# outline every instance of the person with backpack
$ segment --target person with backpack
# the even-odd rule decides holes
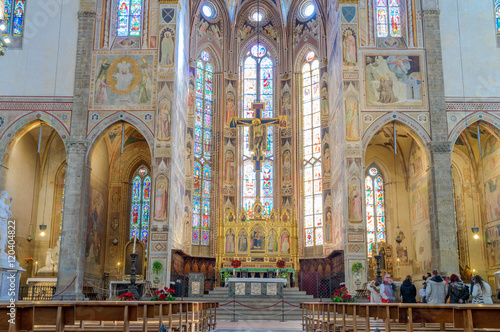
[[[382,303],[395,303],[396,297],[395,299],[395,294],[396,286],[391,278],[389,274],[385,274],[384,277],[382,284],[380,286],[380,292],[382,300]]]
[[[468,300],[469,296],[469,291],[468,286],[463,283],[460,279],[458,275],[452,274],[450,278],[450,283],[448,287],[447,303],[464,303]]]

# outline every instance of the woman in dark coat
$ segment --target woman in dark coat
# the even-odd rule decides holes
[[[469,291],[468,286],[463,283],[460,279],[458,275],[452,274],[450,277],[450,283],[448,287],[448,291],[447,300],[449,297],[449,303],[464,303],[468,300],[469,296]]]
[[[409,274],[402,284],[400,289],[400,293],[402,298],[402,302],[405,303],[416,303],[416,295],[417,293],[415,285],[412,282],[412,278]]]

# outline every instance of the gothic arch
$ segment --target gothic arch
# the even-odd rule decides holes
[[[47,113],[42,113],[34,112],[16,120],[3,134],[0,139],[0,152],[2,155],[1,165],[7,165],[11,154],[16,142],[29,131],[41,124],[50,127],[56,132],[63,142],[66,150],[66,142],[69,136],[69,132],[55,116]]]
[[[392,112],[384,115],[375,121],[363,132],[362,139],[363,151],[365,151],[369,143],[376,132],[389,123],[394,121],[398,124],[409,129],[409,134],[418,142],[422,143],[424,149],[428,152],[427,145],[432,141],[429,135],[421,125],[414,119],[404,114],[396,112]]]
[[[219,55],[215,50],[213,44],[210,42],[206,42],[196,49],[193,55],[193,59],[195,62],[200,58],[200,54],[204,51],[208,53],[210,57],[210,61],[213,66],[213,71],[215,75],[215,73],[223,71],[222,62],[222,61]],[[214,79],[215,81],[215,76]]]
[[[302,68],[306,62],[305,57],[308,53],[312,51],[315,53],[318,60],[320,59],[320,53],[318,49],[314,46],[313,45],[308,43],[308,44],[303,45],[297,53],[298,56],[297,56],[294,67],[294,72],[297,73],[302,73]]]
[[[88,133],[87,138],[89,141],[89,148],[87,151],[87,159],[89,158],[92,149],[99,140],[111,126],[115,123],[122,121],[127,123],[132,126],[145,138],[147,142],[149,147],[150,152],[151,156],[154,144],[153,132],[143,121],[143,120],[132,114],[127,112],[117,112],[101,120],[101,122],[96,126]]]
[[[488,113],[484,112],[476,112],[464,118],[457,123],[450,133],[448,137],[450,142],[454,145],[456,141],[460,135],[466,128],[475,123],[481,121],[490,125],[494,130],[492,128],[488,128],[488,126],[484,126],[490,133],[500,139],[499,135],[500,129],[500,119]]]
[[[277,51],[277,47],[274,42],[272,42],[266,35],[261,35],[260,38],[259,43],[265,46],[270,53],[272,57],[274,68],[277,68],[279,64],[279,52]],[[246,53],[249,52],[254,45],[257,41],[257,36],[254,35],[248,38],[245,42],[241,44],[241,47],[238,59],[238,63],[240,67],[243,67],[244,60],[246,57]]]

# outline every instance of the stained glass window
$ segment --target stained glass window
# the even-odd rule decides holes
[[[141,34],[142,5],[142,0],[119,0],[118,3],[117,28],[117,36],[121,37],[136,36],[140,36]]]
[[[11,35],[15,37],[22,37],[23,33],[24,22],[25,6],[25,0],[5,0],[4,15],[4,21],[5,29],[2,34],[5,36]]]
[[[320,79],[319,62],[314,54],[308,54],[306,58],[307,61],[302,70],[302,99],[303,103],[302,112],[303,158],[304,214],[306,237],[306,246],[323,245],[323,222],[322,189],[321,139],[320,102]],[[312,234],[310,240],[308,234]]]
[[[194,128],[195,132],[194,147],[194,168],[193,215],[192,244],[208,246],[210,244],[211,210],[210,199],[211,201],[211,181],[212,123],[213,83],[213,68],[210,62],[210,55],[204,51],[200,53],[200,58],[197,62],[196,75],[196,92],[195,115],[195,123]]]
[[[150,208],[151,196],[151,178],[148,174],[148,169],[145,167],[140,167],[133,178],[132,183],[131,211],[130,220],[130,241],[135,237],[139,240],[143,242],[145,248],[147,248],[148,235],[149,231]]]
[[[366,205],[367,234],[368,256],[372,256],[376,251],[377,247],[377,243],[384,242],[386,241],[385,212],[384,187],[384,182],[382,177],[379,173],[377,168],[373,167],[369,169],[368,174],[365,179]]]
[[[495,10],[496,26],[496,30],[497,36],[500,36],[500,0],[495,0]]]
[[[377,36],[380,37],[401,37],[401,16],[400,9],[399,0],[376,0],[377,31]]]
[[[243,89],[244,93],[243,100],[244,105],[243,114],[243,118],[253,118],[255,115],[251,105],[258,99],[266,104],[262,114],[262,118],[269,118],[274,116],[273,104],[274,80],[274,75],[273,62],[267,49],[262,45],[254,45],[248,53],[244,62],[243,75]],[[274,165],[273,161],[274,153],[274,140],[273,129],[270,125],[267,129],[267,141],[268,151],[263,151],[264,161],[262,162],[260,176],[260,201],[264,209],[263,214],[268,216],[273,208],[273,183]],[[253,217],[252,212],[248,210],[253,208],[257,196],[256,183],[257,179],[253,161],[251,160],[252,154],[249,148],[249,130],[247,126],[243,130],[243,166],[242,189],[242,204],[247,213],[248,217]]]

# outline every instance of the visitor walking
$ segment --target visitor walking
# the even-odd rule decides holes
[[[446,296],[448,292],[446,283],[435,268],[432,272],[432,278],[428,282],[426,289],[426,299],[427,303],[431,303],[436,304],[445,303]]]
[[[380,292],[382,300],[382,303],[394,303],[395,301],[395,294],[396,286],[391,278],[389,274],[385,274],[384,277],[382,284],[380,286]]]
[[[382,303],[382,301],[380,291],[380,283],[373,280],[368,283],[367,288],[370,292],[370,303]]]
[[[408,274],[406,278],[404,281],[401,286],[400,291],[403,303],[416,303],[416,288],[414,284],[412,282],[412,277]]]
[[[474,287],[472,292],[472,296],[473,298],[472,303],[487,304],[493,304],[492,297],[492,291],[490,286],[488,283],[484,282],[480,275],[476,275],[474,278]]]
[[[468,300],[469,296],[469,290],[468,286],[463,283],[460,279],[458,275],[452,274],[450,278],[450,284],[448,285],[448,289],[447,302],[452,303],[464,303]]]

